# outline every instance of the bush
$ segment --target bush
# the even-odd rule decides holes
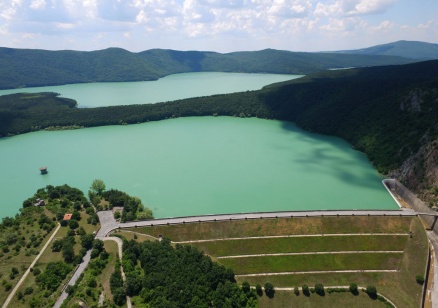
[[[295,287],[294,289],[294,293],[297,297],[299,295],[299,291],[298,287]]]
[[[78,228],[79,226],[78,221],[74,219],[71,219],[68,223],[69,226],[71,230]]]
[[[244,293],[249,293],[251,288],[250,289],[250,284],[246,281],[245,280],[242,284],[242,289]]]
[[[33,288],[31,287],[26,287],[24,294],[27,295],[29,295],[33,293]]]
[[[264,289],[265,287],[265,292],[266,296],[270,297],[268,298],[273,298],[275,294],[275,289],[272,283],[268,282],[266,284],[265,282]]]
[[[12,287],[12,284],[8,282],[5,284],[4,285],[5,291],[10,291]]]
[[[357,284],[353,283],[350,283],[349,290],[353,295],[357,295],[359,294]]]
[[[370,297],[374,299],[377,298],[377,290],[375,286],[373,285],[369,285],[366,287],[366,291],[365,291]]]
[[[34,276],[38,276],[41,272],[42,271],[38,268],[34,268],[32,272]]]
[[[95,278],[93,277],[89,279],[88,284],[89,287],[93,288],[97,287],[97,282]]]
[[[302,286],[302,291],[305,296],[309,296],[310,295],[310,291],[308,286],[305,284]]]
[[[316,283],[315,285],[315,289],[314,287],[316,293],[321,296],[324,296],[325,294],[324,288],[322,284],[320,283]]]
[[[423,275],[417,275],[416,277],[416,281],[417,283],[422,285],[423,284],[425,280]]]
[[[262,288],[260,284],[257,284],[256,287],[256,293],[260,296],[264,295],[263,294],[263,292]]]

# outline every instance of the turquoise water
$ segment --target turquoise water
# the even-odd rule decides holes
[[[74,84],[58,86],[39,87],[7,90],[0,90],[0,95],[4,95],[21,92],[54,92],[59,93],[64,97],[75,99],[80,107],[92,107],[154,103],[176,100],[186,98],[238,92],[250,90],[257,90],[269,84],[280,82],[301,77],[300,75],[262,74],[227,73],[213,72],[202,72],[200,73],[189,73],[170,75],[155,81],[131,82],[97,83]]]
[[[288,122],[252,118],[246,119],[227,117],[197,117],[176,119],[125,126],[110,126],[68,131],[38,132],[0,139],[1,196],[0,203],[0,217],[15,215],[25,199],[33,194],[36,190],[49,184],[56,185],[68,184],[86,192],[94,179],[102,179],[108,188],[115,188],[141,198],[144,204],[152,209],[156,217],[171,217],[191,215],[264,211],[332,209],[394,209],[398,208],[381,183],[381,178],[362,153],[352,150],[350,145],[341,139],[307,133]],[[47,165],[49,174],[40,176],[38,168]]]

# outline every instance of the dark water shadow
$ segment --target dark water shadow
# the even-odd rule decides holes
[[[340,180],[347,183],[370,189],[377,190],[382,189],[376,183],[376,176],[374,169],[366,170],[358,176],[357,173],[351,172],[349,170],[357,167],[358,160],[368,159],[362,152],[352,150],[350,154],[354,155],[350,158],[332,156],[333,148],[344,152],[349,143],[338,137],[315,134],[305,131],[298,127],[293,122],[282,121],[281,127],[287,135],[293,133],[292,143],[295,139],[298,142],[306,143],[310,145],[310,150],[303,155],[299,156],[291,155],[291,159],[297,163],[302,167],[302,171],[308,173],[314,173],[316,177],[327,169],[324,166],[330,165],[330,173]],[[280,150],[286,150],[287,147],[273,146]]]

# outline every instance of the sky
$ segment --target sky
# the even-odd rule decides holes
[[[119,47],[135,52],[156,48],[226,52],[259,50],[268,48],[295,51],[323,51],[357,49],[402,40],[411,40],[438,43],[438,0],[230,0],[226,1],[218,0],[0,0],[0,47],[58,50],[79,50],[86,51],[104,49],[110,47]]]

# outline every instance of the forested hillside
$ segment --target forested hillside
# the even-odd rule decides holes
[[[63,50],[58,51],[0,48],[0,89],[29,87],[92,82],[112,82],[154,80],[167,75],[177,73],[207,71],[230,72],[265,73],[308,74],[332,68],[359,67],[392,64],[402,64],[409,63],[415,60],[392,56],[356,55],[344,55],[332,53],[310,53],[283,51],[269,49],[260,51],[248,52],[237,52],[224,54],[213,52],[163,50],[157,49],[134,53],[118,48],[111,48],[103,50],[87,52]]]
[[[261,90],[230,94],[188,99],[159,104],[106,107],[85,109],[75,108],[75,102],[49,93],[37,94],[14,94],[0,97],[0,135],[16,134],[43,129],[56,129],[86,127],[116,124],[130,124],[186,116],[200,116],[223,115],[245,117],[269,118],[292,121],[307,130],[319,133],[338,136],[347,140],[357,149],[366,153],[378,170],[382,173],[398,168],[424,145],[438,138],[438,60],[398,66],[391,66],[323,72],[287,82],[271,85]]]
[[[431,60],[438,59],[438,44],[429,43],[425,42],[413,41],[399,41],[361,49],[353,50],[338,51],[337,53],[352,54],[373,55],[377,55],[398,56],[412,59],[427,60]]]

